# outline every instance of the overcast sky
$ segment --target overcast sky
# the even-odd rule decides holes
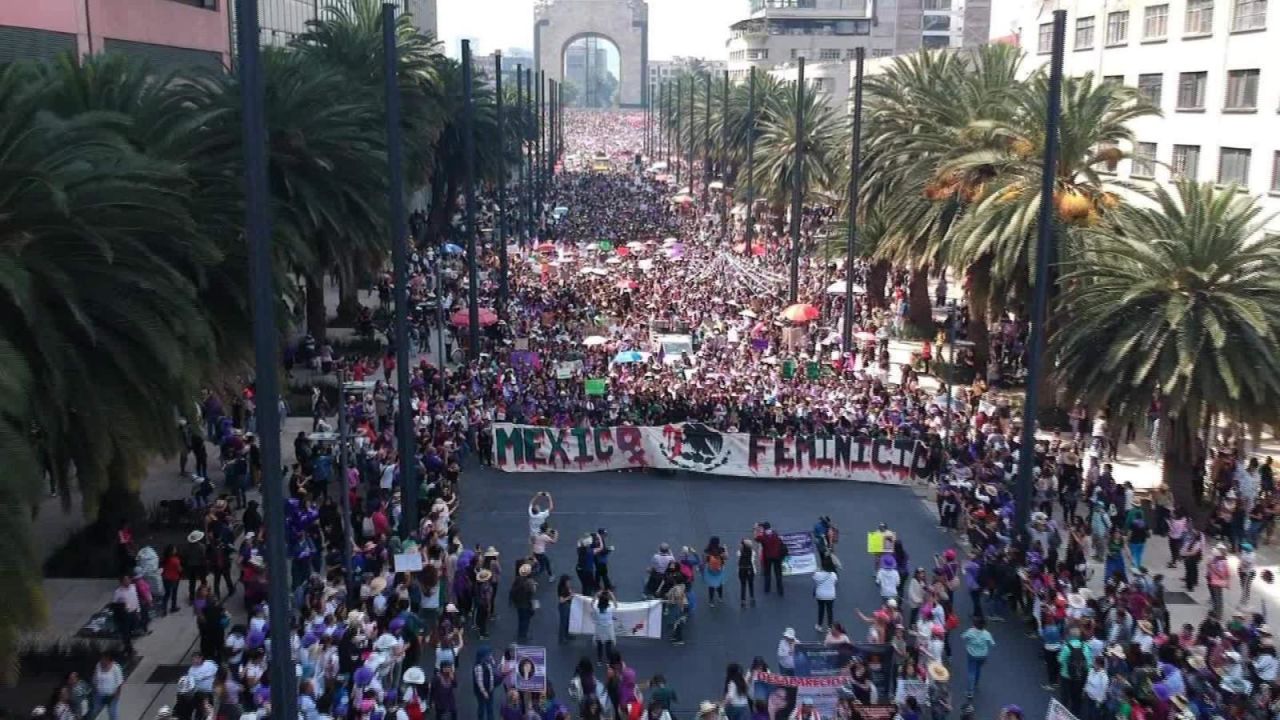
[[[650,40],[650,58],[665,59],[676,55],[726,59],[725,42],[730,24],[747,14],[750,0],[649,0]],[[438,0],[438,19],[440,36],[449,55],[458,56],[459,40],[467,37],[473,39],[473,52],[479,54],[516,47],[532,49],[533,0]],[[993,36],[1008,35],[1021,0],[992,0],[993,14],[991,26]]]

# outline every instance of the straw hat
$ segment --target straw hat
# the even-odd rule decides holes
[[[499,552],[494,546],[490,546],[484,551],[483,557],[490,558],[495,558],[500,556]]]
[[[481,569],[476,576],[476,581],[480,583],[484,583],[489,582],[492,578],[492,572],[486,569]]]
[[[944,665],[939,662],[934,661],[927,664],[927,671],[931,679],[937,683],[945,683],[949,681],[950,675],[949,671]]]
[[[718,713],[720,708],[717,704],[711,701],[705,700],[699,703],[698,714],[703,715],[711,713]]]
[[[1107,654],[1118,659],[1125,659],[1125,653],[1123,647],[1119,645],[1111,645],[1106,649]]]
[[[407,669],[403,674],[402,680],[404,684],[413,685],[421,685],[425,684],[426,679],[424,671],[419,667],[415,666]]]
[[[206,534],[202,531],[198,530],[194,530],[188,534],[187,539],[188,543],[196,543],[201,542],[204,538]]]
[[[784,630],[783,634],[783,638],[795,641],[797,638],[796,632],[794,628],[789,627]]]
[[[1138,622],[1138,626],[1144,633],[1153,634],[1154,628],[1151,622],[1147,620],[1141,620]]]
[[[1191,655],[1187,657],[1187,663],[1190,668],[1197,671],[1202,671],[1207,667],[1204,659],[1198,655]]]
[[[1070,593],[1067,597],[1067,604],[1074,609],[1084,609],[1087,603],[1084,597],[1079,593]]]

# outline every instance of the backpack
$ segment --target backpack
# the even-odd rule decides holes
[[[707,556],[706,564],[707,570],[714,572],[718,572],[723,569],[724,561],[723,555],[719,553],[712,553]]]
[[[1083,681],[1087,676],[1089,671],[1087,659],[1084,650],[1083,643],[1073,645],[1068,642],[1067,672],[1070,679],[1074,682]]]

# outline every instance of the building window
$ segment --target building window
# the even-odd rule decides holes
[[[747,49],[746,54],[747,60],[769,60],[769,53],[768,49]]]
[[[1246,149],[1223,147],[1221,151],[1218,172],[1218,183],[1224,185],[1234,184],[1247,188],[1251,150]]]
[[[922,19],[922,27],[923,31],[950,31],[951,19],[950,15],[943,15],[925,14]]]
[[[1163,75],[1159,73],[1154,73],[1150,74],[1140,74],[1138,78],[1137,88],[1139,95],[1152,105],[1158,108],[1160,106],[1162,98],[1162,87]]]
[[[923,5],[923,10],[951,10],[951,0],[924,0]]]
[[[1144,10],[1143,40],[1164,39],[1167,35],[1169,4],[1147,6]]]
[[[1224,108],[1230,110],[1256,110],[1258,92],[1259,74],[1259,69],[1246,69],[1228,71],[1228,78],[1226,96]]]
[[[1244,31],[1264,29],[1266,25],[1267,0],[1235,0],[1233,12],[1232,31]]]
[[[1280,151],[1276,151],[1273,156],[1273,163],[1271,177],[1271,192],[1276,193],[1280,193]]]
[[[938,49],[951,47],[951,37],[948,35],[938,35],[926,35],[922,36],[922,47],[926,49]]]
[[[824,92],[829,93],[832,89],[832,79],[830,78],[816,77],[818,78],[812,78],[809,84],[812,89],[818,92]]]
[[[1174,144],[1173,151],[1171,169],[1172,178],[1176,180],[1184,179],[1193,181],[1197,181],[1200,150],[1200,145],[1178,145]]]
[[[1095,17],[1077,18],[1075,29],[1075,37],[1074,50],[1091,49],[1094,44]]]
[[[173,0],[179,3],[205,9],[216,10],[217,8],[217,4],[216,0]]]
[[[841,51],[837,48],[834,49],[830,48],[822,48],[819,53],[819,60],[839,60],[841,57]]]
[[[1188,0],[1186,10],[1184,33],[1189,35],[1212,34],[1212,27],[1214,4],[1213,0]]]
[[[1053,23],[1044,23],[1039,26],[1039,34],[1037,51],[1041,54],[1048,54],[1052,52],[1053,32]]]
[[[1107,20],[1106,43],[1109,46],[1120,45],[1126,44],[1127,40],[1129,20],[1129,11],[1109,12]]]
[[[1108,75],[1103,77],[1102,81],[1104,85],[1120,86],[1124,85],[1124,75]]]
[[[1177,110],[1198,110],[1204,108],[1205,96],[1207,81],[1207,72],[1185,72],[1180,74],[1177,104]]]
[[[1132,166],[1131,177],[1150,178],[1154,176],[1157,151],[1157,143],[1139,142],[1135,144],[1132,160]]]
[[[873,48],[871,51],[871,57],[876,58],[884,57],[888,57],[893,54],[893,50],[890,48]]]

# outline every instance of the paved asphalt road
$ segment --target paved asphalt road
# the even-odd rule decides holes
[[[855,639],[863,637],[867,627],[856,618],[855,607],[869,613],[879,601],[865,550],[865,534],[884,521],[904,539],[913,566],[952,545],[948,536],[937,528],[923,501],[908,488],[856,483],[740,479],[690,473],[668,476],[639,472],[582,474],[509,474],[472,466],[463,476],[462,536],[467,543],[495,544],[503,554],[504,578],[499,597],[501,619],[491,631],[490,645],[497,650],[515,639],[515,612],[505,605],[513,559],[527,552],[527,502],[537,490],[551,491],[557,503],[550,523],[560,531],[561,542],[549,551],[555,573],[573,575],[574,539],[598,527],[607,527],[616,549],[611,559],[611,573],[620,601],[639,600],[646,565],[660,542],[701,547],[715,534],[731,548],[751,531],[754,522],[768,520],[781,532],[811,529],[819,514],[829,514],[843,533],[838,552],[844,566],[835,607],[836,617]],[[726,579],[726,605],[709,609],[700,584],[697,609],[688,626],[685,645],[677,647],[666,640],[621,640],[619,650],[643,680],[660,671],[681,696],[677,716],[690,717],[699,700],[720,697],[725,665],[735,660],[745,666],[758,654],[776,668],[776,645],[784,627],[794,627],[802,640],[816,640],[816,611],[810,575],[786,577],[787,596],[761,595],[757,577],[757,608],[739,609],[736,575]],[[994,718],[1004,703],[1019,703],[1029,720],[1042,719],[1048,701],[1039,641],[1028,638],[1019,622],[992,624],[997,642],[976,699],[977,718]],[[542,608],[534,617],[530,644],[547,646],[551,681],[561,698],[576,660],[594,652],[589,637],[576,638],[571,645],[557,646],[554,583],[542,580],[539,589]],[[956,641],[951,666],[957,704],[964,691],[964,647]],[[458,692],[465,718],[474,707],[468,674]],[[470,633],[460,666],[469,671],[477,642]],[[968,599],[959,592],[961,627],[967,627]]]

